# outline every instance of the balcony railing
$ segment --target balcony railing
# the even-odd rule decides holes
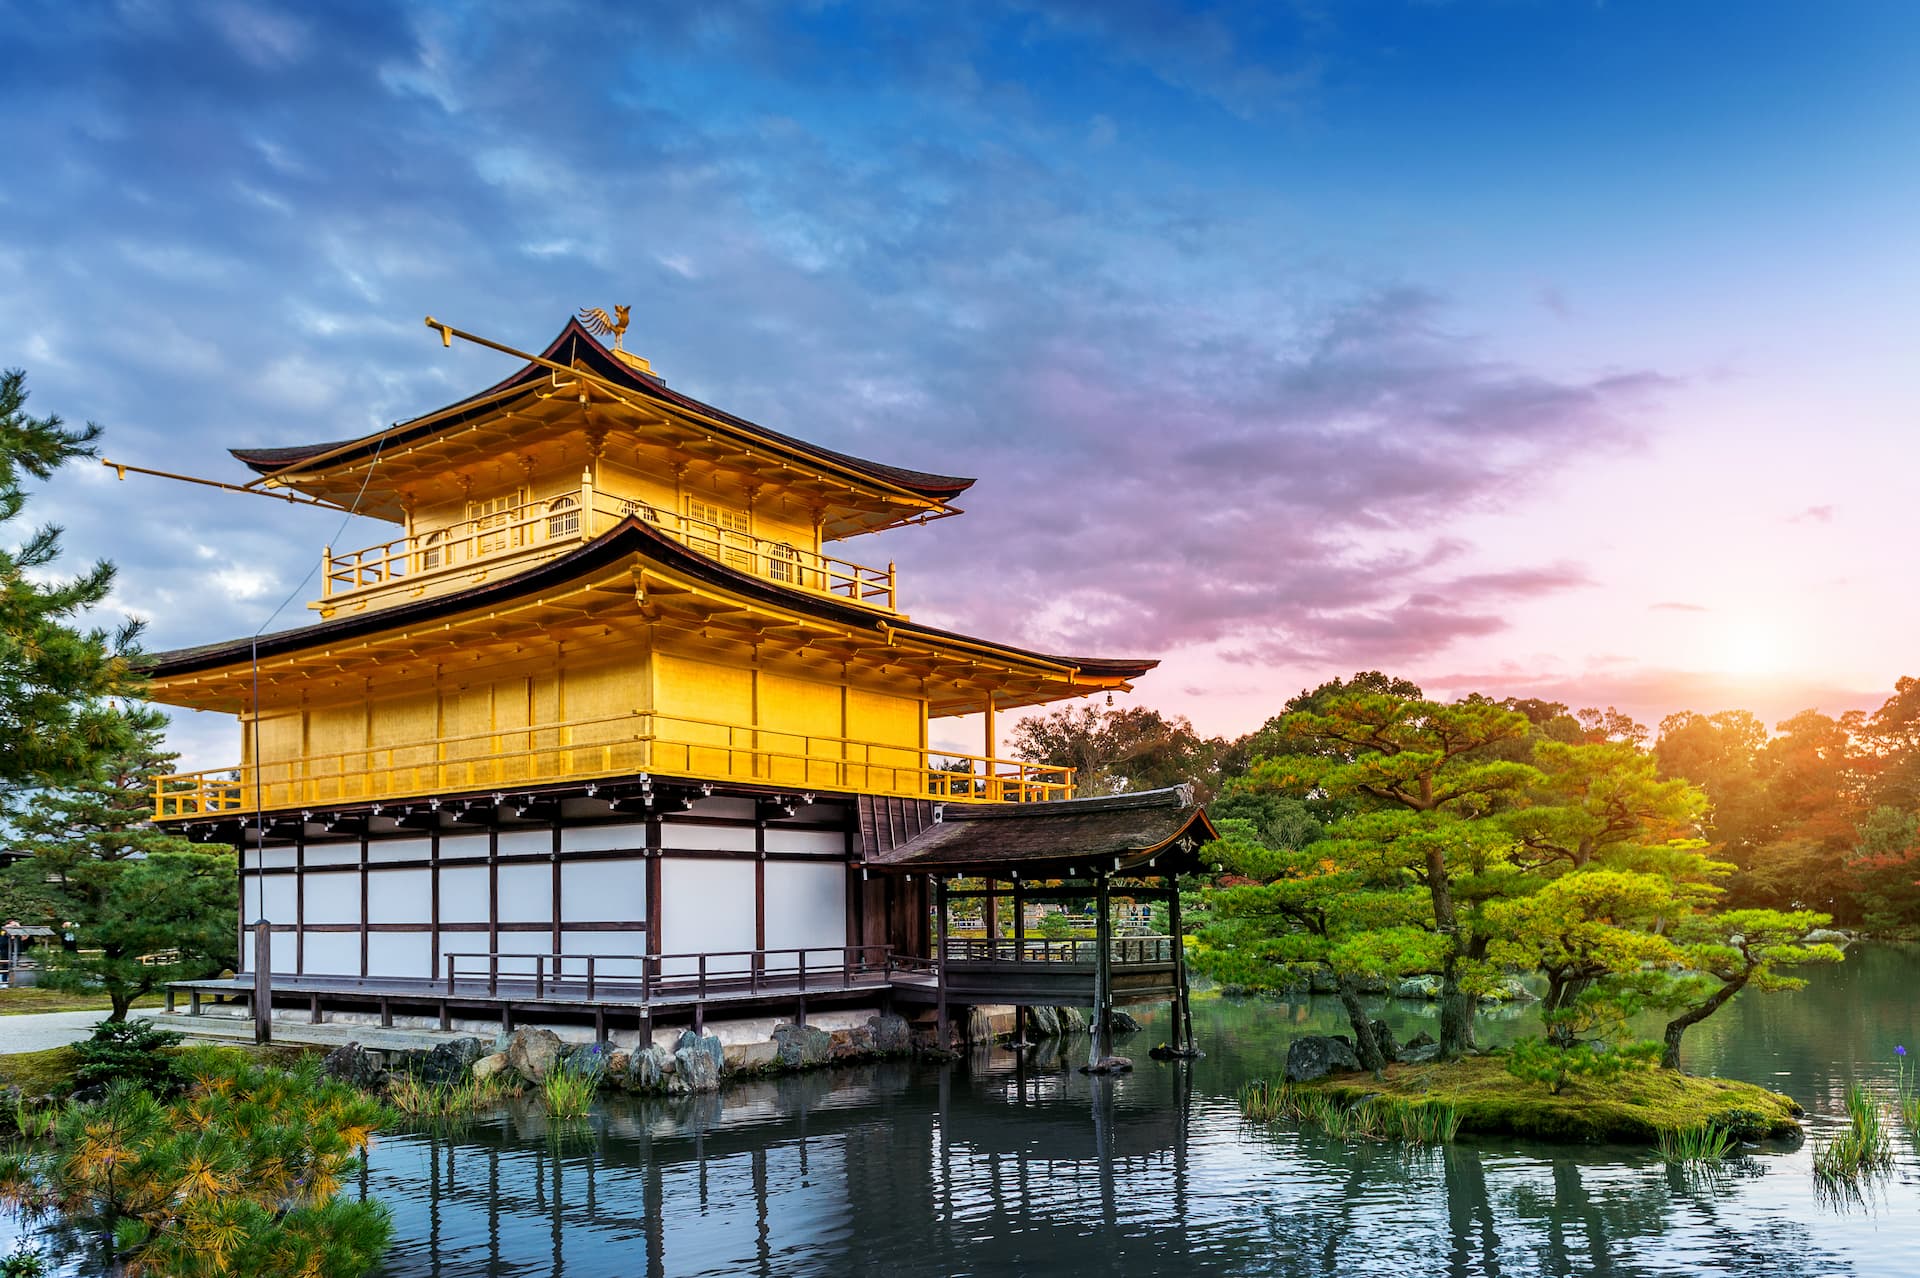
[[[618,498],[584,482],[578,489],[349,552],[323,551],[323,605],[401,583],[418,584],[509,558],[524,557],[590,540],[633,515],[694,551],[744,572],[785,586],[890,611],[897,609],[897,571],[892,563],[882,569],[819,554],[810,549],[747,534],[635,500]]]
[[[484,732],[423,742],[376,747],[159,777],[155,785],[155,818],[169,820],[255,811],[298,808],[364,801],[393,800],[645,773],[709,781],[739,781],[813,791],[874,793],[967,802],[1044,801],[1072,798],[1073,770],[1014,760],[941,752],[843,737],[821,736],[651,713],[641,713]]]

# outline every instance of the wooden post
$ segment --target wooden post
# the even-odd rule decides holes
[[[937,984],[936,1027],[937,1045],[943,1051],[947,1049],[949,1041],[947,990],[948,901],[946,878],[936,876],[935,883],[936,932],[935,953]]]
[[[996,880],[988,877],[985,881],[986,893],[983,906],[985,935],[989,941],[997,940],[1000,935],[998,915],[999,896],[996,887]]]
[[[1166,878],[1169,888],[1169,926],[1175,971],[1175,996],[1172,1009],[1173,1028],[1171,1045],[1176,1052],[1185,1053],[1193,1049],[1190,1015],[1190,998],[1185,960],[1181,916],[1181,905],[1176,875],[1168,874]]]
[[[1098,1069],[1112,1055],[1110,1027],[1111,997],[1111,941],[1109,887],[1106,873],[1100,873],[1096,880],[1096,938],[1095,1001],[1090,1039],[1089,1068]]]
[[[256,1045],[271,1043],[271,934],[268,922],[263,919],[254,924],[254,946],[255,986],[253,996],[253,1018]]]

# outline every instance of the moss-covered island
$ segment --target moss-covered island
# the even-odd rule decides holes
[[[1630,1071],[1610,1081],[1583,1079],[1568,1082],[1560,1094],[1509,1073],[1502,1055],[1486,1055],[1445,1062],[1388,1065],[1383,1081],[1367,1073],[1337,1075],[1293,1085],[1301,1091],[1319,1091],[1348,1107],[1372,1097],[1450,1105],[1459,1117],[1462,1134],[1501,1135],[1559,1143],[1657,1144],[1661,1135],[1713,1124],[1746,1140],[1797,1135],[1802,1108],[1789,1097],[1754,1084],[1660,1069]]]

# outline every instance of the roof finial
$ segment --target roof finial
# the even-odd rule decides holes
[[[616,305],[612,317],[602,308],[582,308],[579,313],[581,321],[588,330],[598,336],[613,335],[612,354],[622,362],[657,381],[661,379],[654,373],[648,360],[623,349],[622,340],[629,324],[630,306]]]
[[[580,309],[579,315],[585,327],[597,336],[604,336],[610,333],[614,336],[613,349],[617,351],[622,350],[622,339],[629,325],[631,305],[615,305],[615,315],[610,317],[604,309],[596,307]]]

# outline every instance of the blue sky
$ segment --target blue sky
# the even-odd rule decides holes
[[[104,423],[115,458],[234,477],[225,447],[343,437],[438,406],[507,372],[499,356],[441,349],[419,320],[428,313],[520,346],[539,346],[580,305],[634,304],[629,340],[680,388],[786,431],[898,463],[982,476],[965,519],[845,548],[853,559],[898,560],[914,615],[1061,650],[1167,656],[1139,695],[1219,732],[1250,728],[1301,685],[1360,667],[1389,666],[1446,693],[1478,688],[1665,710],[1859,705],[1909,669],[1902,548],[1915,538],[1909,475],[1916,379],[1920,8],[1905,4],[1460,3],[517,6],[0,3],[6,162],[0,166],[0,363],[27,368],[36,409]],[[252,632],[299,583],[338,522],[257,502],[85,473],[60,476],[37,510],[68,525],[71,552],[122,564],[118,607],[149,617],[156,648]],[[337,545],[384,541],[384,527],[362,520]]]

